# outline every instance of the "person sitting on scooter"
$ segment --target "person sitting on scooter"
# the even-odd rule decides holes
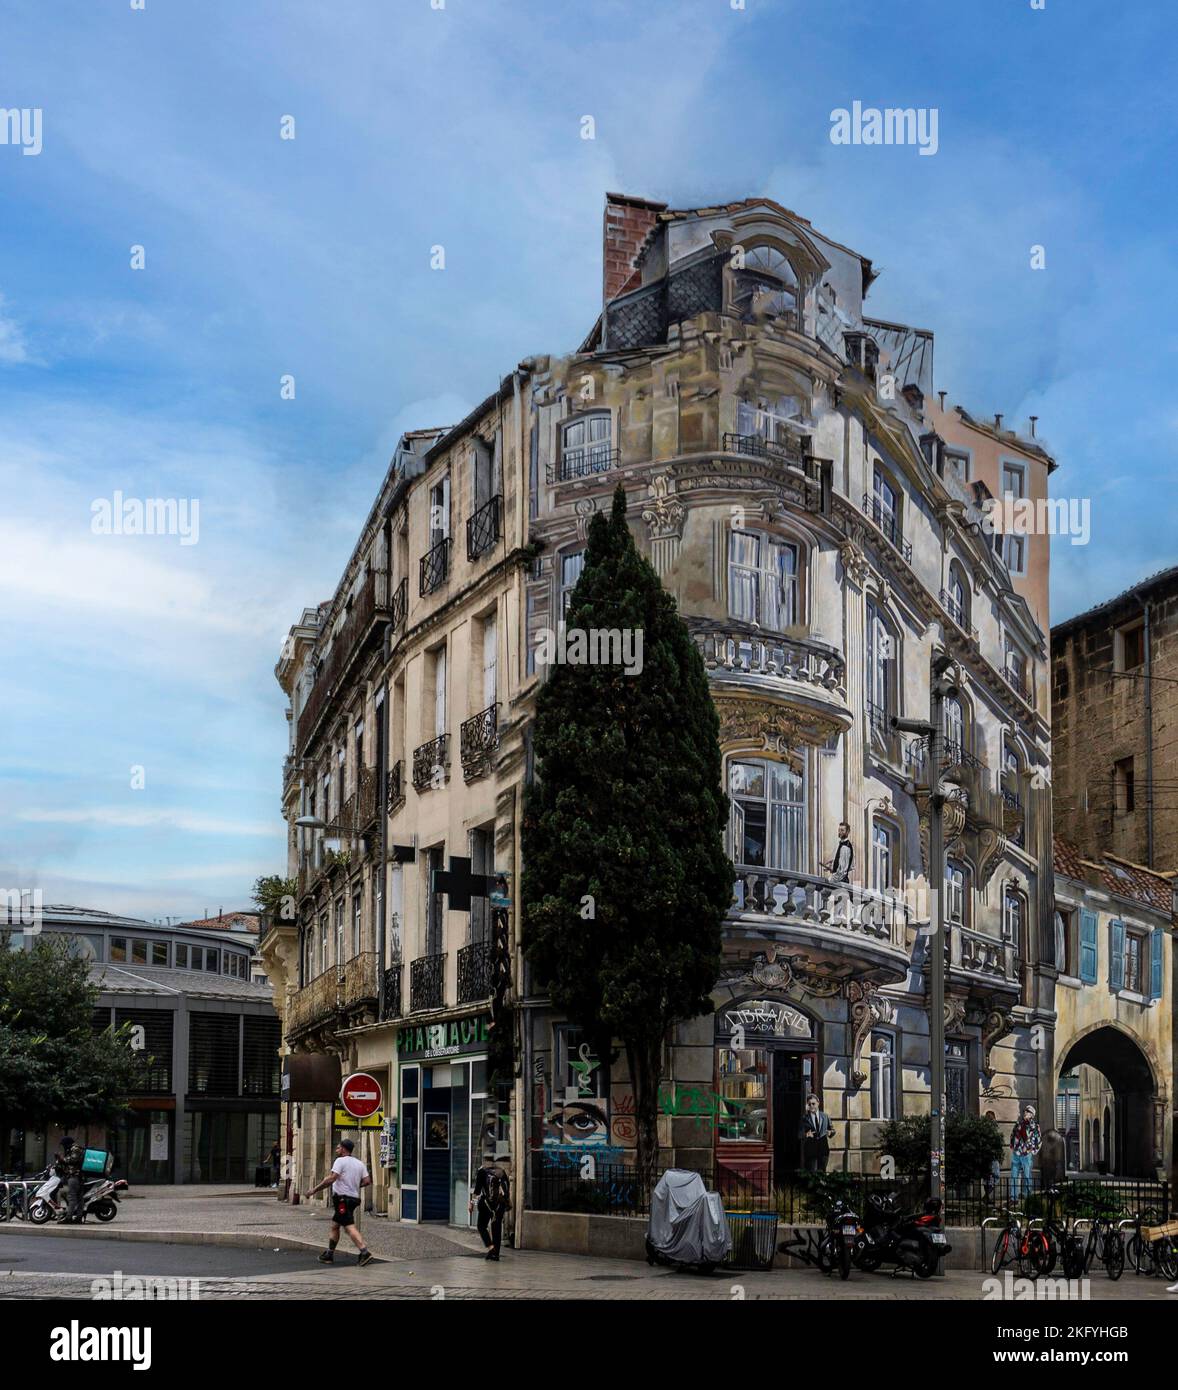
[[[65,1136],[62,1141],[61,1149],[55,1159],[55,1168],[65,1185],[67,1202],[65,1223],[81,1224],[83,1220],[82,1195],[84,1182],[83,1176],[84,1150],[77,1144],[72,1136]]]

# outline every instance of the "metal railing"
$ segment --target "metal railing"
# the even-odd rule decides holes
[[[392,815],[406,801],[405,772],[404,760],[398,760],[389,771],[387,797],[386,805],[388,814]]]
[[[970,625],[964,604],[957,600],[949,591],[942,589],[939,594],[942,605],[957,626],[976,641],[978,637],[978,629]]]
[[[445,975],[446,953],[425,956],[414,960],[410,963],[410,1012],[442,1008],[445,1004]]]
[[[402,966],[400,962],[396,962],[384,969],[381,982],[381,1005],[382,1017],[387,1019],[398,1018],[402,1015]]]
[[[1002,674],[1006,684],[1028,704],[1032,704],[1031,692],[1025,680],[1019,672],[1008,665],[1004,664],[1002,668]]]
[[[408,610],[408,583],[407,578],[402,578],[395,589],[390,609],[390,616],[389,620],[395,630],[400,628],[406,621]]]
[[[468,560],[473,562],[493,547],[500,537],[502,504],[503,500],[502,495],[496,495],[475,511],[467,521],[467,550]]]
[[[817,482],[818,477],[816,464],[812,470],[805,467],[806,461],[800,447],[794,443],[773,440],[758,434],[743,434],[732,432],[725,432],[722,437],[722,451],[772,460],[804,471]]]
[[[379,1000],[376,952],[361,952],[338,966],[330,967],[293,995],[286,1023],[287,1034],[331,1019],[348,1008]]]
[[[422,556],[420,561],[419,592],[423,597],[436,590],[447,579],[449,572],[451,542],[449,537],[443,537]]]
[[[895,511],[883,506],[878,497],[871,493],[863,493],[862,508],[865,515],[871,518],[876,526],[890,543],[902,556],[906,562],[911,562],[912,554],[912,544],[904,539]]]
[[[448,770],[449,758],[448,735],[444,734],[414,749],[413,758],[413,784],[416,790],[423,791],[434,785],[436,780],[444,780]]]
[[[465,780],[470,781],[487,773],[491,766],[491,757],[498,745],[497,716],[497,704],[492,704],[460,725],[460,760]]]
[[[492,995],[494,953],[492,941],[476,942],[461,948],[457,951],[458,1004],[474,1003],[488,998]]]
[[[585,446],[564,450],[557,464],[548,466],[547,477],[549,484],[563,482],[608,473],[620,466],[620,451],[605,444],[591,444]]]

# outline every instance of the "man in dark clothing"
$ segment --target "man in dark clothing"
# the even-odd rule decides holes
[[[802,1166],[805,1171],[825,1172],[829,1158],[830,1142],[833,1136],[833,1127],[828,1115],[821,1110],[818,1097],[812,1094],[808,1097],[806,1108],[799,1127],[799,1136],[802,1141]]]
[[[66,1223],[79,1224],[83,1222],[82,1194],[84,1182],[83,1176],[84,1150],[78,1146],[72,1136],[65,1136],[62,1141],[61,1149],[56,1158],[55,1167],[65,1186],[66,1200],[66,1214],[64,1219]]]
[[[854,860],[854,853],[850,838],[850,825],[844,822],[839,824],[838,831],[839,839],[833,859],[828,867],[833,881],[848,883]]]
[[[476,1173],[468,1206],[468,1211],[478,1204],[477,1228],[484,1245],[487,1249],[486,1260],[500,1260],[504,1216],[509,1202],[509,1181],[504,1170],[495,1163],[495,1156],[491,1151],[483,1154],[483,1165]]]

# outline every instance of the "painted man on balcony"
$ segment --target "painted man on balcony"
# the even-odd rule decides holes
[[[838,830],[839,840],[833,860],[826,866],[830,872],[832,881],[848,883],[854,860],[854,853],[850,838],[850,825],[844,822],[839,824]]]

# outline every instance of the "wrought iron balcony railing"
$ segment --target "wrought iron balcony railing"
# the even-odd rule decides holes
[[[467,521],[467,548],[468,560],[473,562],[492,548],[500,538],[503,496],[496,495],[475,511]]]
[[[977,641],[978,635],[977,629],[969,624],[964,605],[959,601],[947,590],[940,590],[940,598],[942,605],[959,628]]]
[[[460,758],[465,780],[470,781],[485,774],[490,770],[492,754],[498,746],[497,715],[497,704],[493,704],[460,725]]]
[[[418,958],[410,963],[410,1012],[415,1013],[424,1010],[443,1008],[445,1003],[445,976],[446,954],[441,953]]]
[[[449,759],[448,735],[442,735],[414,749],[413,762],[413,784],[416,790],[420,792],[429,788],[439,781],[444,781],[448,773]]]
[[[911,562],[912,554],[912,544],[904,539],[895,511],[882,505],[880,499],[872,493],[863,493],[862,510],[873,522],[889,542],[902,556],[906,562]]]
[[[387,812],[391,816],[406,800],[405,769],[403,760],[398,760],[389,771],[388,780],[387,803]]]
[[[330,967],[293,995],[286,1022],[287,1034],[318,1024],[330,1023],[346,1011],[359,1006],[376,1003],[379,998],[375,952],[361,952],[339,965]]]
[[[606,473],[617,468],[620,463],[620,451],[605,444],[591,444],[586,446],[564,450],[557,464],[548,466],[547,477],[550,484],[568,481]]]
[[[1004,665],[1002,669],[1003,677],[1007,685],[1027,703],[1031,704],[1031,695],[1028,685],[1020,672],[1008,665]]]
[[[474,1003],[490,997],[493,991],[493,944],[489,941],[473,943],[457,951],[458,993],[458,1004]]]
[[[402,1013],[402,964],[398,961],[385,968],[382,974],[381,991],[381,1001],[382,1017],[388,1019],[399,1018]]]
[[[419,594],[424,596],[436,590],[448,578],[450,561],[450,537],[444,537],[422,556],[420,562],[420,581]]]
[[[390,621],[395,631],[400,629],[406,620],[408,611],[407,578],[402,578],[395,589],[390,610]]]
[[[768,459],[800,469],[804,468],[805,461],[800,447],[796,443],[773,440],[757,434],[745,434],[725,432],[722,438],[723,451]]]

